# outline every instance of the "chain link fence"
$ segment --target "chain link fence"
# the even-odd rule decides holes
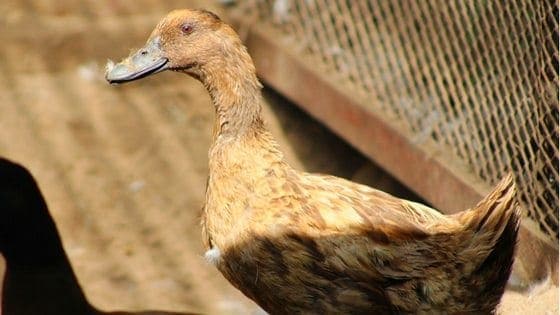
[[[509,171],[514,171],[519,190],[519,197],[529,216],[555,244],[558,239],[558,190],[559,180],[558,157],[559,112],[558,105],[558,1],[524,1],[474,0],[458,1],[436,0],[423,1],[391,0],[248,0],[240,3],[241,10],[257,24],[268,24],[283,33],[283,40],[294,52],[313,56],[327,75],[336,76],[342,86],[369,100],[374,110],[397,122],[415,136],[410,139],[417,147],[432,141],[466,165],[474,175],[491,186]]]

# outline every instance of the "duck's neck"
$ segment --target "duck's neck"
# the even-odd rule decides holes
[[[249,145],[255,150],[261,148],[267,151],[278,151],[278,159],[282,158],[275,141],[267,130],[263,123],[261,102],[262,98],[261,92],[262,86],[257,78],[255,68],[249,55],[243,46],[231,48],[227,53],[228,58],[219,58],[208,64],[202,71],[201,81],[208,91],[215,109],[215,115],[212,146],[210,150],[210,156],[215,151],[222,152],[228,148],[234,148],[238,150],[242,150],[238,145]]]
[[[206,246],[216,246],[223,249],[235,229],[237,222],[247,210],[247,198],[256,192],[263,179],[270,175],[271,170],[285,167],[283,156],[271,134],[266,130],[261,115],[261,86],[256,76],[252,62],[244,48],[228,54],[228,58],[213,64],[200,79],[209,91],[216,113],[213,140],[209,153],[209,172],[208,185],[206,193],[205,214],[203,233]]]
[[[2,293],[2,309],[0,313],[11,314],[93,314],[94,310],[85,297],[63,248],[55,226],[50,216],[47,215],[31,223],[29,229],[18,242],[14,242],[13,247],[6,255],[6,272],[4,278]]]
[[[237,57],[233,56],[227,59],[216,60],[206,68],[203,83],[207,89],[211,97],[216,113],[214,131],[214,141],[223,138],[230,140],[242,137],[248,133],[263,127],[261,113],[261,85],[256,76],[254,67],[247,53],[243,51],[237,53]]]

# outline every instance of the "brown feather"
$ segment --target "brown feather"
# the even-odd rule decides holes
[[[216,110],[216,119],[212,146],[209,151],[209,173],[202,224],[205,246],[221,254],[214,261],[217,267],[231,283],[269,312],[275,314],[310,313],[380,313],[492,313],[498,304],[511,268],[519,220],[519,209],[515,201],[514,182],[508,176],[493,192],[474,208],[455,216],[446,216],[427,206],[394,197],[383,192],[336,177],[296,171],[287,164],[275,141],[262,122],[260,88],[250,56],[233,30],[226,24],[197,11],[183,10],[170,13],[159,25],[150,38],[161,37],[163,50],[173,70],[184,72],[201,81],[208,90]],[[178,25],[187,22],[201,26],[188,37],[178,34]]]

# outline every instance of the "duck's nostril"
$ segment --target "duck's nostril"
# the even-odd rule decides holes
[[[142,52],[141,50],[141,55],[145,56],[146,55],[149,53],[145,50],[143,50]]]

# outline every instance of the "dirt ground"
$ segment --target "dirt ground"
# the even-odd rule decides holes
[[[182,7],[204,7],[218,11],[214,2],[200,1],[75,1],[2,0],[0,7],[0,154],[26,165],[36,177],[45,195],[71,261],[85,292],[95,306],[108,310],[120,309],[127,310],[159,309],[182,311],[197,311],[212,314],[254,314],[260,312],[256,306],[226,282],[218,272],[204,261],[200,235],[199,220],[207,171],[207,150],[210,140],[213,112],[206,92],[199,83],[182,75],[167,73],[119,87],[111,87],[103,79],[103,67],[108,58],[119,59],[144,42],[155,23],[170,9]],[[293,166],[303,170],[333,174],[365,181],[400,196],[416,198],[322,126],[270,90],[266,90],[266,119]],[[502,312],[506,314],[558,314],[558,288],[546,285],[532,291],[531,295],[509,292],[505,296]]]

